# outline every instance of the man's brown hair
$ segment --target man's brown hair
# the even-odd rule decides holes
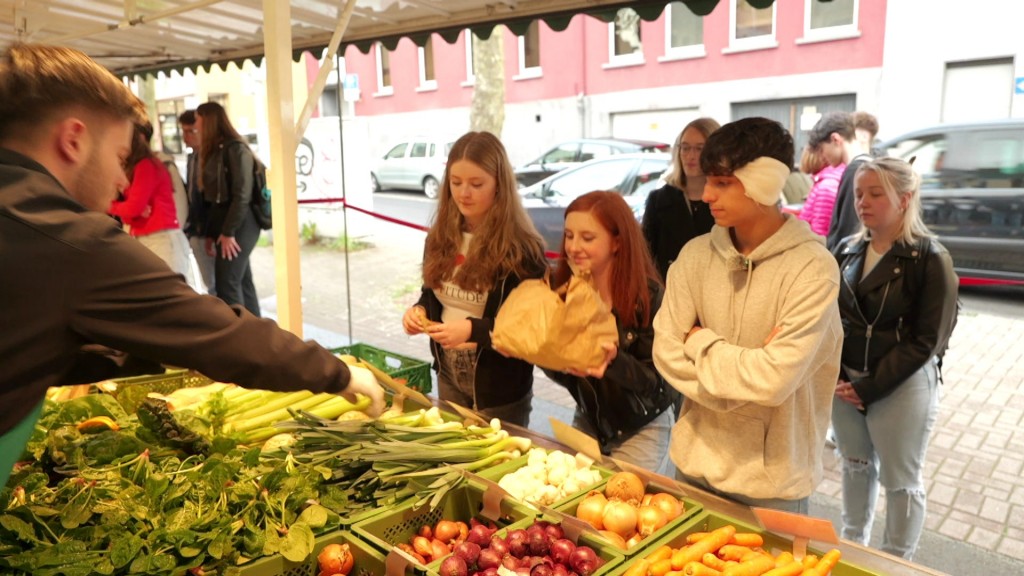
[[[146,121],[146,111],[142,101],[129,90],[117,77],[81,52],[70,48],[38,44],[17,43],[11,46],[0,58],[0,138],[9,138],[21,131],[43,124],[58,112],[73,107],[79,107],[93,113],[140,123]]]

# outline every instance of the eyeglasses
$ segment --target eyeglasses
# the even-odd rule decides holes
[[[704,147],[704,145],[695,146],[685,145],[685,144],[680,147],[681,154],[686,155],[692,153],[701,154]]]
[[[187,128],[183,130],[184,133],[191,134],[198,134],[198,129],[192,128]]]

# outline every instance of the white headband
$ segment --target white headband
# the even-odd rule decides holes
[[[779,202],[783,186],[790,173],[790,168],[780,161],[771,157],[761,156],[737,169],[732,173],[744,186],[746,195],[758,203],[767,206],[774,206]]]

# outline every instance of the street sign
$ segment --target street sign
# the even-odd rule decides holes
[[[344,78],[344,82],[343,86],[344,90],[359,90],[359,79],[358,74],[351,73],[353,74],[345,74]]]
[[[1015,94],[1024,94],[1024,77],[1019,77],[1015,79]]]

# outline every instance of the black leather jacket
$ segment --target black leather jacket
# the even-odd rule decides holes
[[[652,351],[654,337],[653,320],[662,302],[663,289],[652,281],[649,285],[651,300],[650,321],[647,326],[624,329],[616,314],[619,339],[619,351],[601,379],[576,377],[568,373],[544,370],[545,374],[568,390],[576,401],[580,411],[596,433],[603,452],[609,453],[614,442],[625,440],[672,406],[678,393],[666,383],[654,367]]]
[[[220,145],[203,164],[202,177],[204,199],[211,205],[211,212],[208,216],[206,236],[214,238],[221,234],[234,237],[246,218],[253,218],[251,210],[255,157],[248,145],[238,139]]]
[[[865,278],[861,279],[868,242],[847,237],[834,250],[841,272],[839,303],[844,333],[841,379],[850,381],[865,406],[886,396],[928,362],[944,352],[956,320],[958,282],[949,253],[936,241],[924,237],[911,245],[896,242]],[[866,377],[850,379],[848,370],[868,372]]]
[[[704,202],[694,202],[688,207],[684,191],[667,184],[653,192],[648,197],[643,218],[642,229],[653,259],[663,280],[667,277],[667,270],[678,255],[683,246],[691,239],[709,232],[714,224],[714,220]]]

